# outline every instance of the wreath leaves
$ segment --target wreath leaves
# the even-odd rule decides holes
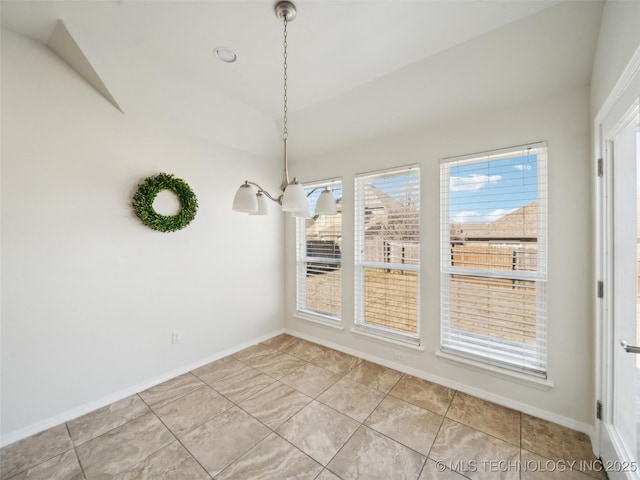
[[[132,205],[136,214],[145,225],[157,231],[168,232],[178,231],[186,227],[194,219],[198,205],[196,195],[185,181],[170,174],[161,173],[157,175],[148,177],[141,183],[133,197]],[[153,204],[158,193],[164,190],[170,190],[176,194],[182,208],[176,215],[170,216],[161,215],[154,210]]]

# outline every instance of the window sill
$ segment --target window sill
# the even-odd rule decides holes
[[[378,333],[366,328],[356,326],[351,329],[352,334],[353,333],[384,342],[389,343],[413,350],[424,351],[424,348],[420,344],[418,339],[402,339],[386,335],[382,332]]]
[[[440,350],[435,350],[436,357],[446,362],[470,367],[471,369],[516,382],[524,385],[531,386],[540,390],[549,391],[555,386],[551,380],[538,377],[488,364],[460,356],[444,352]]]
[[[334,320],[327,317],[320,316],[298,311],[299,312],[294,313],[293,317],[299,320],[306,321],[325,326],[339,330],[345,330],[340,321]]]

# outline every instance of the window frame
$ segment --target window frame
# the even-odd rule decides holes
[[[419,253],[417,265],[367,261],[365,245],[365,222],[366,212],[363,204],[362,191],[358,187],[358,180],[377,176],[392,175],[396,173],[418,171],[418,230],[421,234],[422,215],[420,202],[421,184],[421,170],[419,164],[412,164],[356,174],[354,180],[354,332],[377,338],[388,340],[398,344],[414,347],[420,347],[421,326],[420,315],[421,307],[420,292],[421,288],[420,257]],[[366,284],[365,273],[365,268],[372,268],[390,270],[400,270],[415,273],[416,277],[416,333],[410,333],[378,325],[367,323],[365,316]],[[420,242],[417,250],[421,249]]]
[[[480,366],[484,365],[515,372],[531,377],[548,379],[548,359],[547,350],[549,339],[547,326],[548,282],[548,148],[546,142],[535,143],[461,156],[445,158],[440,161],[441,202],[440,229],[440,287],[440,318],[440,351],[445,355],[469,360]],[[537,252],[536,270],[503,270],[495,268],[481,268],[452,266],[450,194],[451,165],[479,163],[485,159],[489,161],[511,158],[527,148],[540,149],[537,161],[538,176],[537,181],[538,190],[536,199],[538,203],[536,240]],[[449,314],[451,305],[450,282],[453,276],[533,282],[536,294],[535,306],[536,316],[536,329],[535,358],[542,361],[537,365],[518,365],[514,362],[507,362],[499,356],[466,351],[451,345],[451,336],[447,334],[453,329],[449,322],[450,318]],[[487,339],[490,335],[474,332],[465,332],[470,338]],[[497,343],[495,339],[488,339],[488,344]],[[511,341],[512,347],[520,342]],[[505,339],[503,344],[508,345],[509,341]]]

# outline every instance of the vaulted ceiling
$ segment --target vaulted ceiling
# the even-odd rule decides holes
[[[521,102],[589,83],[602,6],[599,1],[362,1],[297,0],[298,16],[289,26],[289,104],[292,153],[305,158],[417,122],[433,120],[485,108]],[[282,24],[273,14],[274,1],[142,1],[138,0],[54,1],[33,2],[2,0],[2,27],[46,45],[58,19],[62,21],[127,116],[160,120],[190,135],[266,156],[278,154],[282,112]],[[227,65],[215,57],[214,48],[225,45],[237,54],[238,62]]]

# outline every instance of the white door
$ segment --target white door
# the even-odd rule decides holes
[[[605,407],[602,420],[601,443],[601,454],[604,465],[611,479],[640,479],[640,302],[638,277],[640,272],[640,118],[637,96],[631,107],[623,113],[612,116],[603,124],[604,156],[605,173],[604,177],[605,247],[604,257],[605,269],[604,281],[606,286],[604,325],[607,331],[606,338],[605,394],[603,400]]]

